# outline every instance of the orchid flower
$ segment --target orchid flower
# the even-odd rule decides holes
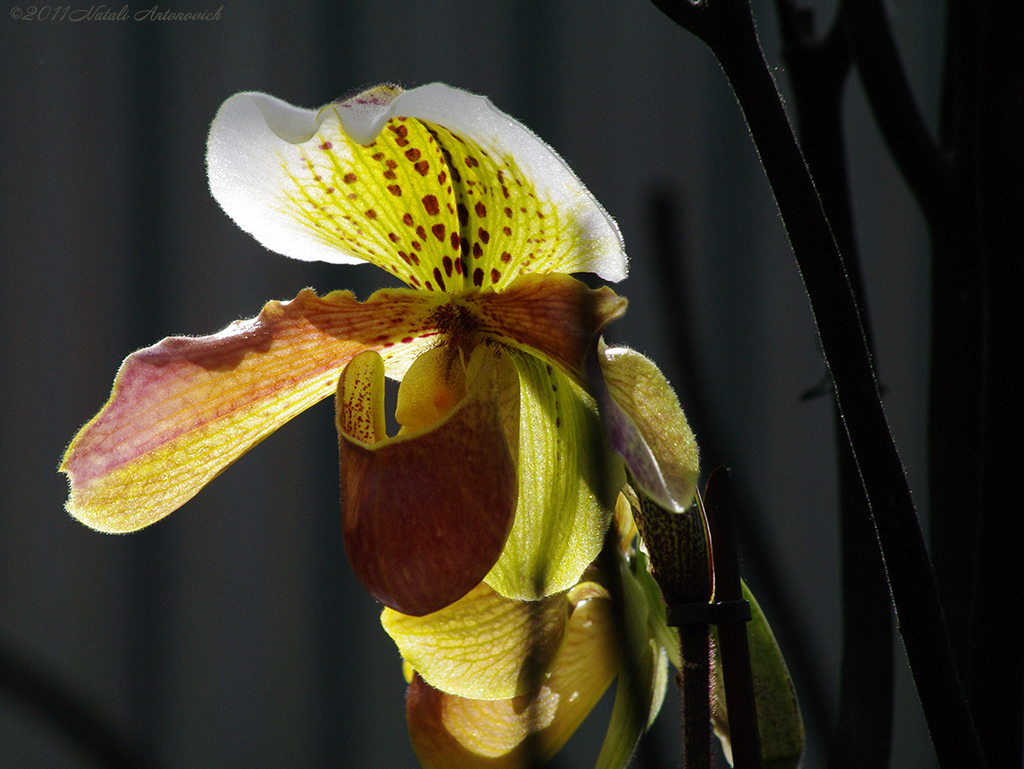
[[[128,356],[118,373],[108,402],[71,442],[60,468],[70,480],[69,513],[94,529],[120,533],[148,526],[184,504],[227,466],[296,414],[334,393],[340,452],[343,537],[351,567],[370,594],[385,605],[384,623],[413,669],[408,718],[424,763],[448,749],[455,725],[520,713],[517,697],[536,703],[537,722],[510,717],[501,731],[513,752],[526,735],[543,734],[545,756],[558,747],[617,673],[622,681],[638,668],[652,713],[663,689],[665,649],[672,646],[639,555],[631,554],[622,493],[631,493],[627,477],[667,510],[685,512],[693,499],[697,472],[697,448],[673,393],[652,363],[633,351],[605,349],[599,335],[627,304],[608,288],[590,289],[569,274],[590,271],[611,282],[626,277],[626,260],[617,226],[553,150],[483,98],[438,83],[408,91],[384,85],[316,110],[301,110],[265,94],[241,93],[224,102],[210,130],[207,157],[211,192],[227,213],[267,248],[298,259],[376,264],[410,287],[380,290],[361,303],[347,290],[318,296],[306,288],[289,302],[270,301],[257,316],[202,338],[173,337]],[[617,558],[621,595],[615,599],[596,565],[613,517],[622,543]],[[624,615],[640,650],[625,664],[610,629],[614,611]],[[400,380],[395,412],[399,433],[386,434],[384,377]],[[614,748],[609,765],[622,765],[632,748]],[[441,713],[460,709],[471,716],[445,721]]]

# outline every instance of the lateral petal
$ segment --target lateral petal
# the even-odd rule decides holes
[[[407,692],[407,722],[415,751],[424,769],[477,769],[518,769],[543,764],[557,752],[575,731],[603,694],[618,670],[619,656],[615,644],[615,621],[612,607],[600,588],[590,583],[583,583],[570,592],[570,601],[575,603],[564,642],[548,680],[539,690],[510,699],[498,700],[476,700],[443,693],[415,676]]]
[[[235,322],[219,333],[199,338],[173,337],[132,354],[123,363],[106,406],[73,438],[60,466],[71,482],[67,511],[85,524],[101,531],[126,532],[145,527],[182,505],[232,462],[290,418],[332,393],[339,370],[352,356],[366,349],[380,350],[390,366],[401,371],[436,332],[429,319],[443,297],[401,289],[379,291],[361,304],[348,292],[335,292],[321,298],[306,288],[292,302],[269,302],[255,319]]]

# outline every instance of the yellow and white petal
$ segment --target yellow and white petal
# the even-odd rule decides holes
[[[497,562],[484,581],[507,598],[530,600],[565,590],[574,585],[600,551],[619,490],[625,481],[622,463],[607,447],[593,400],[565,374],[535,356],[520,354],[513,356],[520,377],[520,409],[518,462],[519,498],[512,532]]]
[[[523,273],[592,271],[611,281],[626,277],[626,260],[616,225],[553,150],[522,125],[495,109],[486,99],[438,83],[406,92],[386,85],[318,110],[302,110],[265,94],[245,93],[228,98],[212,123],[206,159],[212,193],[228,214],[269,249],[301,259],[346,263],[364,260],[383,267],[414,287],[456,293],[469,287],[502,289]]]
[[[615,618],[610,602],[597,586],[588,583],[577,586],[569,597],[575,604],[563,644],[556,658],[550,678],[537,691],[504,700],[477,700],[447,694],[431,687],[418,676],[414,677],[407,694],[407,722],[414,749],[424,769],[524,769],[545,763],[565,744],[601,697],[618,670],[620,657],[616,648]]]
[[[385,629],[396,643],[404,659],[434,688],[455,695],[476,699],[508,699],[535,689],[546,680],[553,660],[562,643],[571,607],[564,592],[538,601],[515,601],[502,597],[484,584],[480,584],[459,601],[441,610],[422,617],[408,616],[390,609],[384,609],[381,620]]]
[[[468,217],[463,223],[471,255],[467,275],[475,285],[493,285],[500,290],[519,274],[538,272],[592,272],[611,282],[627,277],[627,261],[618,227],[557,153],[525,126],[496,108],[488,99],[438,82],[402,93],[393,103],[394,114],[416,118],[439,127],[438,140],[449,150],[452,166],[463,178],[458,201]]]
[[[367,349],[380,350],[386,362],[405,368],[410,354],[430,343],[436,332],[430,321],[442,297],[403,289],[379,291],[361,304],[348,292],[335,292],[321,298],[305,289],[291,302],[269,302],[257,318],[234,323],[220,333],[200,338],[173,337],[130,355],[121,366],[106,406],[75,436],[60,465],[71,481],[67,511],[84,523],[101,531],[126,532],[147,526],[181,506],[227,466],[293,416],[334,392],[339,370],[356,354]]]
[[[459,223],[445,155],[427,126],[416,120],[391,117],[393,91],[375,90],[384,96],[353,108],[353,100],[314,110],[303,110],[261,93],[239,93],[223,103],[211,127],[207,151],[208,174],[213,195],[237,224],[271,250],[300,259],[344,263],[369,262],[391,272],[417,290],[461,291],[462,252]]]

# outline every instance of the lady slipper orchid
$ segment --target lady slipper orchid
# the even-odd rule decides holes
[[[361,303],[347,290],[320,296],[305,288],[291,302],[270,301],[257,316],[205,337],[173,337],[128,356],[118,373],[108,403],[73,439],[60,467],[70,478],[69,513],[96,530],[121,533],[148,526],[184,504],[227,466],[301,410],[334,393],[339,437],[344,541],[352,569],[371,595],[386,606],[383,621],[412,670],[407,717],[424,765],[462,765],[515,766],[528,749],[548,757],[565,741],[614,677],[643,693],[640,717],[632,693],[617,705],[603,766],[622,766],[664,691],[665,656],[675,645],[642,553],[633,553],[627,479],[669,511],[685,511],[693,500],[697,471],[696,445],[671,389],[651,362],[631,350],[605,350],[599,333],[625,310],[625,301],[607,288],[591,289],[568,274],[587,270],[613,282],[626,276],[626,260],[616,225],[560,158],[534,134],[478,96],[435,83],[408,91],[384,85],[316,110],[302,110],[259,92],[234,95],[223,104],[211,127],[206,157],[212,194],[228,214],[267,248],[295,258],[340,263],[371,262],[403,280],[410,288],[379,290]],[[386,434],[384,377],[399,379],[396,435]],[[602,551],[610,535],[619,541],[610,575]]]
[[[133,354],[122,364],[108,402],[71,443],[61,468],[70,478],[69,512],[99,531],[124,532],[147,526],[181,506],[230,463],[297,413],[336,391],[341,452],[345,543],[354,570],[373,597],[406,614],[425,614],[449,605],[484,580],[502,596],[526,601],[573,587],[598,552],[618,487],[622,463],[605,458],[596,409],[585,389],[584,359],[604,325],[624,312],[625,301],[606,288],[591,290],[565,273],[590,270],[611,281],[625,277],[626,262],[616,225],[556,154],[531,132],[477,96],[436,83],[407,92],[385,85],[315,111],[298,109],[261,93],[238,94],[223,104],[211,127],[207,158],[211,192],[229,215],[267,247],[298,259],[375,263],[408,283],[409,289],[383,289],[360,303],[347,291],[319,297],[305,289],[291,302],[269,302],[255,319],[237,322],[214,336],[169,339]],[[384,434],[383,375],[399,380],[399,436]]]

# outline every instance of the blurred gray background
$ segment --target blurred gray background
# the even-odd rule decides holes
[[[728,463],[741,496],[744,572],[773,623],[794,674],[809,730],[808,766],[820,766],[835,713],[840,651],[834,432],[830,399],[801,400],[825,375],[812,317],[766,181],[728,85],[706,47],[643,0],[567,0],[236,3],[226,0],[218,20],[181,22],[132,19],[149,4],[128,4],[128,20],[40,20],[43,7],[7,6],[0,22],[0,190],[0,653],[0,765],[7,767],[100,767],[54,716],[76,702],[156,767],[415,767],[404,724],[404,685],[397,651],[378,623],[379,607],[358,587],[344,558],[339,525],[336,446],[330,402],[315,407],[257,447],[178,512],[144,532],[122,537],[94,534],[65,514],[66,483],[55,468],[69,439],[102,406],[123,357],[170,334],[209,334],[303,288],[352,288],[361,299],[387,281],[379,269],[300,263],[265,251],[226,217],[208,193],[204,164],[205,133],[221,101],[239,90],[262,90],[309,108],[386,80],[410,87],[439,80],[487,95],[555,147],[620,224],[631,259],[631,275],[615,289],[630,299],[629,313],[608,335],[655,358],[678,388],[705,449],[705,469]],[[854,79],[846,97],[848,142],[858,231],[886,407],[919,508],[926,510],[927,236],[918,211],[891,164]],[[892,22],[924,113],[935,116],[942,20],[930,2],[894,5]],[[894,767],[929,767],[935,763],[900,649]],[[661,767],[676,766],[677,701],[669,694],[655,740]],[[785,93],[773,5],[756,0],[762,45]],[[607,713],[558,765],[591,766]],[[157,10],[215,12],[220,4],[186,1]],[[669,280],[661,263],[666,241],[679,279]]]

